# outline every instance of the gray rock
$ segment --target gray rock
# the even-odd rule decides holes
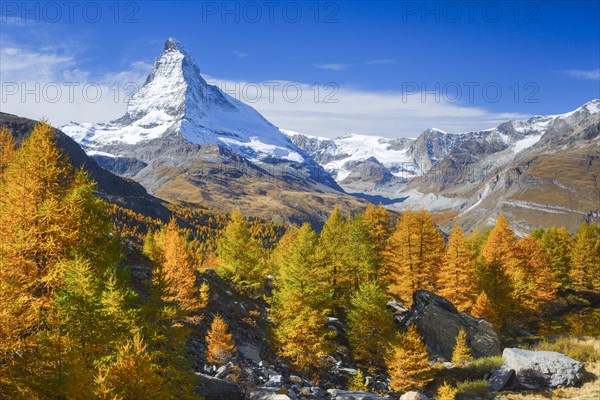
[[[502,367],[493,372],[488,382],[488,384],[490,391],[495,392],[500,391],[505,388],[510,380],[514,375],[514,370],[503,365]]]
[[[383,400],[384,398],[369,392],[353,391],[347,391],[336,389],[330,389],[326,391],[329,393],[331,400]]]
[[[411,391],[404,393],[400,398],[400,400],[429,400],[428,397],[423,394],[417,392]]]
[[[265,386],[270,387],[279,387],[282,385],[283,379],[282,375],[275,375],[271,377],[270,378],[268,382],[267,382]]]
[[[250,393],[248,398],[251,400],[292,400],[292,398],[286,394],[278,393],[280,389],[272,388],[258,388],[258,389]]]
[[[518,387],[528,389],[541,389],[563,387],[576,385],[582,381],[586,374],[583,364],[575,360],[560,353],[545,351],[531,351],[514,348],[505,348],[503,354],[503,367],[515,370],[516,383]]]
[[[234,364],[231,362],[228,363],[220,367],[217,371],[215,377],[219,379],[221,379],[223,378],[231,372],[232,368],[233,370]]]
[[[431,292],[423,290],[417,290],[413,296],[413,308],[403,317],[401,323],[405,327],[415,323],[429,351],[434,356],[450,359],[455,345],[456,336],[461,328],[467,333],[467,342],[471,349],[472,355],[476,358],[496,355],[500,355],[500,342],[497,334],[490,323],[482,319],[475,318],[465,314],[459,313],[454,305],[446,299]]]
[[[260,352],[260,350],[256,347],[252,345],[246,343],[246,344],[239,345],[237,348],[238,352],[245,358],[258,363],[261,361]]]
[[[203,396],[207,400],[221,400],[225,399],[232,400],[242,400],[243,396],[238,386],[234,383],[204,374],[197,374],[198,383],[197,386],[197,393]]]

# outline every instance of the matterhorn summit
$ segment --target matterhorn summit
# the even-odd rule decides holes
[[[208,84],[201,75],[200,69],[194,59],[184,46],[175,39],[169,38],[166,42],[162,53],[156,60],[152,69],[141,89],[132,96],[128,103],[126,114],[117,120],[102,124],[83,124],[73,123],[63,127],[63,131],[80,143],[86,150],[107,152],[107,145],[120,154],[107,153],[115,155],[123,155],[118,149],[119,144],[134,145],[160,138],[170,134],[179,134],[191,144],[216,144],[223,145],[251,159],[259,160],[273,157],[298,162],[305,161],[301,153],[279,129],[268,121],[254,109],[222,91],[216,86]]]

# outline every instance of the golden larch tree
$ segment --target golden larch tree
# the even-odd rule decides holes
[[[462,329],[460,329],[457,335],[454,349],[453,350],[452,358],[451,360],[454,365],[462,366],[474,360],[471,354],[471,350],[467,343],[467,336],[466,332]]]
[[[583,222],[574,236],[571,257],[571,266],[570,277],[572,285],[578,289],[600,291],[600,228],[596,225],[587,222]]]
[[[206,337],[207,347],[207,362],[211,364],[224,364],[232,360],[235,349],[232,333],[228,332],[229,328],[228,325],[218,313],[212,321],[209,331]]]
[[[510,276],[512,280],[513,294],[513,298],[518,305],[519,309],[527,313],[537,311],[543,303],[552,299],[556,296],[558,284],[551,268],[551,259],[548,253],[538,240],[530,236],[519,239],[513,247],[513,258],[509,271]]]
[[[425,210],[405,211],[398,221],[395,231],[388,242],[385,254],[386,267],[390,273],[391,277],[390,291],[393,295],[409,305],[412,301],[412,296],[415,291],[420,289],[433,290],[435,285],[436,275],[441,265],[445,243],[442,235],[435,225],[430,213]]]
[[[477,295],[477,283],[474,265],[474,256],[470,246],[458,222],[454,226],[449,238],[441,270],[438,275],[438,280],[439,294],[449,300],[456,306],[459,311],[463,312],[469,309],[472,305]]]
[[[429,364],[429,355],[420,335],[417,330],[414,324],[410,326],[405,334],[399,335],[387,360],[387,371],[390,378],[390,385],[394,391],[405,392],[409,390],[421,390],[433,379],[432,372],[432,368]]]
[[[368,371],[374,373],[380,371],[385,365],[385,358],[389,348],[389,343],[393,337],[394,329],[392,316],[386,308],[387,300],[384,290],[378,282],[373,281],[363,284],[350,300],[350,308],[347,315],[349,331],[348,335],[351,347],[355,360]]]

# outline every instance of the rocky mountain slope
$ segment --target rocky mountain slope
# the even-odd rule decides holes
[[[584,219],[598,219],[600,211],[600,164],[598,157],[600,150],[600,100],[594,100],[567,114],[533,117],[526,121],[509,121],[492,129],[456,134],[430,128],[415,139],[391,139],[350,135],[336,139],[315,138],[294,132],[286,132],[293,142],[312,156],[331,173],[345,190],[380,197],[390,208],[397,209],[424,207],[438,212],[457,214],[469,227],[484,226],[492,222],[501,210],[509,214],[517,230],[522,233],[539,225],[564,225],[573,229]]]
[[[170,213],[164,202],[148,194],[146,190],[138,183],[130,179],[120,177],[99,166],[92,158],[87,155],[75,141],[61,131],[56,129],[56,137],[57,145],[69,159],[74,168],[84,168],[97,183],[98,194],[108,201],[150,217],[168,220]],[[30,133],[37,122],[32,120],[5,113],[0,113],[0,127],[6,127],[13,135],[18,146]]]
[[[229,209],[238,208],[249,215],[296,220],[322,219],[335,203],[347,209],[362,207],[362,202],[351,196],[346,195],[325,170],[278,129],[255,110],[206,82],[201,75],[199,67],[185,47],[173,39],[168,39],[144,85],[129,101],[126,114],[119,119],[106,123],[71,123],[61,129],[75,140],[103,167],[121,176],[129,177],[139,182],[153,194],[169,201],[201,204],[210,208]]]

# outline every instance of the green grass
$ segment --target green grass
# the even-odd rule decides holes
[[[472,362],[465,367],[466,372],[469,376],[478,379],[482,378],[486,373],[490,371],[494,368],[499,368],[502,363],[502,356],[494,356],[492,357],[485,357],[477,359]]]
[[[484,399],[493,398],[488,389],[488,382],[482,378],[477,380],[468,380],[461,382],[456,385],[456,388],[458,392],[456,398],[458,400],[478,398]]]

